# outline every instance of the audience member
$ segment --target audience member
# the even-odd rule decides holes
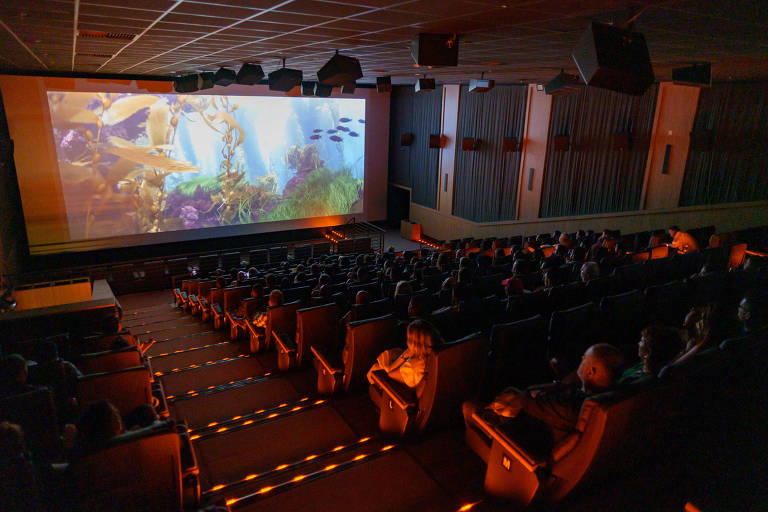
[[[31,457],[26,449],[23,430],[19,425],[5,421],[0,423],[0,502],[3,510],[12,511],[27,511],[31,512],[43,510],[43,503],[41,489],[36,470]]]
[[[582,282],[586,283],[591,280],[599,278],[600,272],[600,267],[596,262],[590,261],[591,262],[586,262],[581,266],[580,273],[580,277]]]
[[[669,235],[673,239],[669,245],[669,246],[681,253],[699,251],[698,243],[695,238],[688,233],[680,230],[679,226],[671,226],[668,231]]]
[[[672,361],[681,352],[682,344],[679,331],[671,327],[654,324],[643,329],[641,333],[641,338],[638,344],[638,355],[641,360],[631,367],[626,369],[619,380],[621,384],[629,382],[645,376],[656,377],[661,369]]]
[[[744,298],[740,301],[738,308],[738,320],[740,321],[742,331],[746,334],[750,334],[765,331],[768,324],[768,299],[764,292],[759,292],[751,291],[746,294]]]
[[[390,349],[380,354],[368,373],[368,382],[373,383],[371,375],[374,371],[383,370],[393,379],[403,383],[413,389],[420,384],[426,372],[426,362],[433,349],[441,344],[442,340],[438,332],[427,322],[423,320],[415,320],[407,327],[407,347],[405,351],[398,348]]]
[[[106,447],[109,440],[123,432],[123,424],[119,411],[107,400],[102,400],[89,404],[77,424],[78,436],[72,458],[82,457]]]
[[[26,359],[19,354],[10,354],[5,358],[2,380],[2,389],[0,395],[5,396],[19,394],[35,390],[40,388],[27,383],[28,375],[28,364]]]

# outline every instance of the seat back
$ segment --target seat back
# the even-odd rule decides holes
[[[40,388],[23,393],[0,398],[0,421],[8,421],[20,425],[23,429],[27,445],[34,455],[50,461],[59,455],[59,437],[56,411],[51,390],[47,388]]]
[[[585,285],[585,291],[587,299],[597,303],[604,297],[617,294],[621,292],[621,284],[620,279],[617,275],[612,275],[590,280]]]
[[[283,290],[284,296],[285,301],[291,302],[295,301],[299,301],[303,304],[308,304],[311,296],[311,286],[296,286],[294,287]]]
[[[138,406],[152,402],[151,382],[149,369],[145,366],[138,366],[115,371],[91,374],[78,377],[77,389],[78,403],[83,410],[91,403],[99,400],[106,399],[112,402],[122,415],[128,414]]]
[[[218,254],[209,254],[207,255],[203,255],[199,257],[199,270],[202,275],[207,275],[212,272],[218,267],[219,263],[219,258]]]
[[[209,301],[210,295],[211,290],[216,284],[216,280],[201,280],[198,284],[198,294],[197,294],[199,298],[204,298]]]
[[[231,253],[226,253],[221,256],[222,266],[227,270],[231,268],[239,267],[241,263],[241,258],[239,252],[229,252]]]
[[[180,439],[173,422],[166,422],[140,430],[127,432],[112,439],[105,448],[76,460],[70,466],[69,471],[77,510],[182,510],[182,489]]]
[[[255,249],[250,251],[249,252],[249,262],[250,266],[254,266],[266,264],[268,261],[268,251],[265,249]]]
[[[689,280],[690,294],[694,304],[699,305],[703,305],[712,302],[717,302],[724,305],[728,299],[728,275],[724,272],[716,272],[705,275],[695,277]]]
[[[672,326],[677,326],[681,325],[690,307],[688,288],[688,284],[678,281],[674,281],[663,285],[651,286],[645,289],[646,304],[649,322],[660,322]]]
[[[242,300],[250,296],[251,286],[237,286],[239,287],[225,288],[222,299],[222,306],[225,311],[230,311],[237,308]]]
[[[392,300],[388,298],[384,298],[376,301],[372,301],[368,304],[356,305],[358,304],[353,304],[350,309],[351,313],[350,321],[357,321],[392,314],[393,310]]]
[[[637,343],[640,338],[640,332],[646,323],[645,303],[643,294],[637,289],[619,294],[605,297],[600,301],[600,310],[602,314],[603,340],[622,349],[625,355],[629,357],[637,354]]]
[[[598,309],[594,303],[590,302],[573,308],[553,312],[550,319],[549,330],[549,356],[558,360],[561,368],[567,371],[575,370],[586,348],[593,344],[598,335],[599,319]]]
[[[417,391],[419,408],[414,424],[415,431],[422,432],[428,428],[436,428],[445,426],[461,418],[462,403],[475,395],[483,376],[488,354],[488,340],[478,332],[456,341],[437,347],[427,360],[425,377]]]
[[[210,291],[210,302],[209,300],[210,305],[217,304],[222,305],[223,303],[224,292],[225,288],[211,288]]]
[[[269,347],[273,345],[273,332],[289,334],[291,337],[295,336],[296,330],[296,312],[300,306],[300,302],[296,301],[279,306],[267,307],[266,339],[266,346]]]
[[[739,267],[744,263],[746,256],[747,247],[747,243],[740,243],[732,245],[729,249],[728,270],[732,270]]]
[[[560,310],[574,307],[578,305],[583,304],[587,301],[585,287],[581,281],[571,283],[551,288],[548,293],[548,299],[551,310]]]
[[[381,317],[358,321],[348,323],[345,341],[346,360],[344,362],[344,371],[343,384],[346,391],[365,383],[365,374],[371,367],[380,353],[399,344],[396,334],[396,320],[391,314]]]
[[[547,333],[545,320],[540,314],[532,317],[514,322],[494,325],[490,332],[490,347],[489,365],[486,382],[490,392],[498,391],[513,384],[520,388],[533,383],[545,382],[550,377],[547,358],[548,354]]]
[[[351,303],[354,303],[355,298],[358,291],[367,291],[371,300],[378,300],[381,296],[381,288],[378,282],[366,282],[368,283],[353,284],[348,287],[348,295]]]
[[[103,372],[110,372],[142,365],[141,354],[136,346],[130,346],[120,349],[103,351],[99,352],[81,354],[80,358],[77,362],[78,369],[85,375]]]
[[[339,307],[334,303],[297,310],[296,328],[296,341],[297,351],[296,362],[300,367],[307,364],[311,359],[311,346],[321,347],[324,352],[336,349],[338,341],[339,317]]]
[[[288,255],[288,251],[287,247],[283,246],[281,247],[271,247],[268,249],[269,261],[271,263],[286,261]]]
[[[647,272],[647,268],[644,263],[637,263],[618,267],[614,270],[614,274],[620,278],[621,284],[623,290],[629,290],[636,289],[641,290],[646,286]]]

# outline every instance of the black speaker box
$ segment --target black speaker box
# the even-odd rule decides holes
[[[286,92],[301,84],[303,75],[301,70],[290,69],[283,67],[272,72],[268,75],[269,89],[272,90]]]
[[[214,82],[216,85],[227,86],[235,82],[236,80],[236,74],[234,70],[228,69],[222,67],[215,73],[214,78]]]
[[[302,81],[301,85],[302,89],[302,95],[307,96],[314,96],[315,82],[309,81]]]
[[[315,96],[322,97],[330,97],[332,93],[333,87],[329,85],[325,85],[320,83],[316,83],[314,91]]]
[[[454,34],[438,34],[420,33],[412,40],[411,49],[411,55],[416,64],[420,66],[458,66],[458,37]]]
[[[377,77],[376,82],[377,92],[382,93],[389,92],[393,91],[392,90],[391,76],[384,76],[382,77]]]
[[[409,133],[404,133],[406,134],[401,134],[401,146],[410,146],[413,142],[414,138],[413,134]]]
[[[554,150],[559,151],[568,151],[570,146],[570,137],[566,135],[561,135],[553,137],[553,144]]]
[[[354,94],[356,89],[356,84],[354,83],[350,83],[348,84],[343,84],[341,87],[341,93],[344,94]]]
[[[583,89],[583,85],[578,76],[562,72],[545,85],[544,88],[545,93],[551,95],[564,95],[577,92]]]
[[[466,138],[462,138],[462,151],[474,151],[478,149],[480,145],[480,139]]]
[[[641,34],[593,21],[573,51],[572,56],[584,81],[588,85],[634,95],[642,95],[655,80],[645,39]]]
[[[700,87],[711,87],[711,65],[708,61],[707,63],[701,63],[686,67],[673,69],[672,74],[672,79],[675,84],[682,85],[686,85]]]
[[[200,74],[199,90],[209,89],[214,86],[214,80],[215,74],[212,72],[204,72]]]
[[[431,91],[435,89],[435,80],[427,78],[421,78],[416,81],[415,87],[415,91],[420,92]]]
[[[481,79],[470,79],[470,83],[468,89],[469,92],[478,92],[482,93],[487,92],[494,88],[495,84],[495,80]]]
[[[515,152],[520,151],[520,147],[516,138],[504,138],[502,145],[502,152]]]
[[[189,93],[197,91],[199,88],[199,75],[195,74],[181,77],[174,80],[174,90],[178,93]]]
[[[254,85],[259,83],[265,76],[264,72],[261,66],[259,65],[244,63],[238,72],[236,77],[236,81],[238,84],[249,85]]]
[[[353,57],[344,56],[337,53],[317,72],[318,81],[323,85],[340,86],[354,82],[363,76],[359,60]]]

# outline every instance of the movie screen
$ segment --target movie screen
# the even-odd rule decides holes
[[[365,98],[324,98],[47,91],[47,96],[70,238],[77,240],[288,220],[363,212]]]

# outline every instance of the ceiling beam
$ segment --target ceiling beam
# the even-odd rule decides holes
[[[26,51],[46,69],[49,67],[38,57],[36,53],[19,38],[16,33],[1,20],[0,19],[0,24]]]

